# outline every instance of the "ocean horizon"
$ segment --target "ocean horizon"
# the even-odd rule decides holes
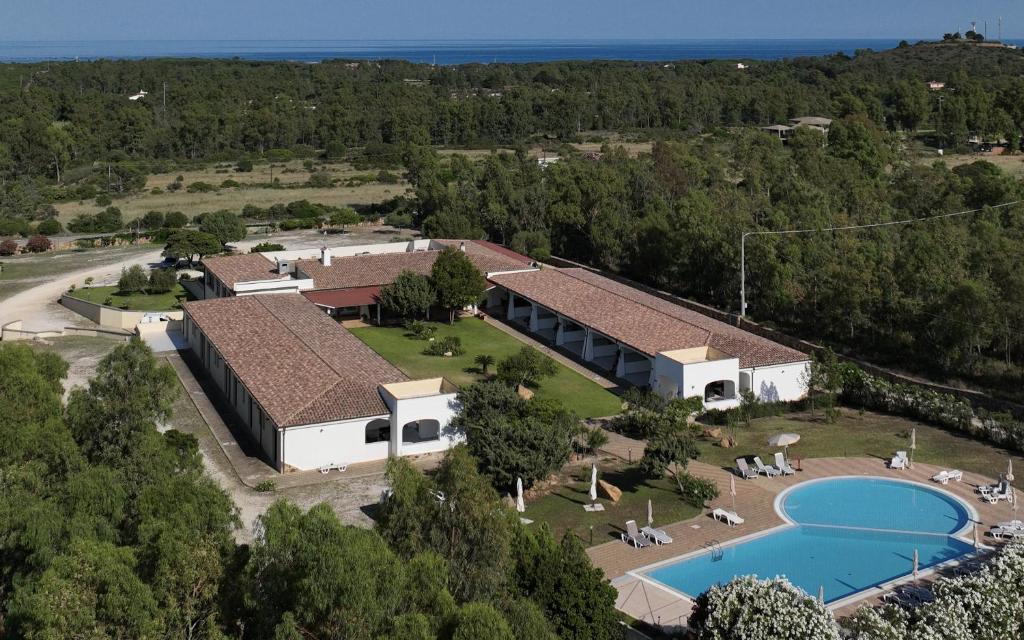
[[[50,41],[0,41],[0,62],[30,62],[113,59],[188,58],[315,62],[336,59],[361,60],[405,60],[409,62],[448,65],[474,63],[514,63],[571,60],[620,60],[654,62],[713,59],[772,60],[843,53],[851,54],[860,49],[884,50],[896,47],[901,39],[889,38],[832,39],[727,39],[647,40],[625,39],[545,40],[144,40]],[[918,38],[905,38],[909,42],[917,42]]]

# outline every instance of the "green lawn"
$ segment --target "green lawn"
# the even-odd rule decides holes
[[[352,333],[412,378],[425,378],[442,376],[460,387],[483,379],[473,360],[479,354],[490,354],[497,362],[519,350],[524,344],[479,318],[459,318],[454,324],[433,323],[437,328],[437,337],[458,336],[465,350],[464,355],[450,358],[423,355],[422,351],[427,346],[427,342],[411,338],[402,327],[369,327],[352,329]],[[537,398],[556,398],[582,417],[587,418],[613,415],[621,411],[621,402],[618,397],[571,369],[559,364],[557,373],[554,377],[543,380],[536,392]]]
[[[1006,468],[1008,458],[1013,457],[1015,469],[1024,469],[1024,457],[965,435],[899,417],[845,409],[836,424],[824,424],[820,411],[814,419],[806,413],[756,419],[749,428],[744,425],[737,426],[734,432],[738,447],[727,450],[706,439],[700,438],[701,461],[720,466],[734,466],[735,457],[758,455],[768,464],[775,450],[767,445],[767,438],[774,433],[787,432],[801,434],[801,441],[789,449],[790,456],[809,458],[828,457],[875,457],[886,461],[898,450],[909,450],[911,428],[917,429],[917,445],[913,460],[946,467],[976,472],[994,478]],[[1017,472],[1016,486],[1022,487],[1021,474]]]
[[[116,286],[88,287],[77,289],[69,295],[76,298],[99,304],[103,304],[122,309],[140,311],[168,311],[180,308],[180,302],[187,299],[187,293],[180,284],[176,284],[174,289],[167,293],[153,294],[140,293],[136,294],[119,294]]]
[[[671,476],[657,480],[645,479],[636,466],[613,460],[602,460],[598,465],[600,478],[622,490],[624,494],[618,504],[599,497],[598,502],[604,505],[605,512],[585,512],[582,505],[589,503],[590,466],[577,468],[574,475],[563,477],[563,483],[553,492],[535,501],[527,502],[524,516],[539,523],[548,523],[558,540],[566,530],[572,530],[587,545],[604,543],[619,538],[627,520],[636,520],[639,527],[646,526],[647,502],[651,500],[656,525],[682,521],[698,515],[699,510],[683,501]]]

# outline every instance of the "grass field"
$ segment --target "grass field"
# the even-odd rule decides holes
[[[425,378],[443,376],[456,385],[467,385],[483,379],[473,361],[476,355],[489,354],[499,361],[519,350],[524,345],[513,337],[477,318],[461,318],[452,325],[431,323],[438,328],[437,337],[459,336],[465,349],[465,355],[448,358],[424,355],[422,351],[428,343],[408,337],[406,330],[400,327],[373,327],[352,329],[352,333],[412,378]],[[536,391],[536,398],[556,398],[583,418],[613,415],[621,410],[621,401],[613,394],[576,372],[559,363],[557,375],[544,380]]]
[[[231,169],[221,173],[216,166],[199,170],[172,172],[148,176],[145,192],[113,201],[121,211],[125,221],[137,218],[152,210],[165,212],[180,211],[192,216],[204,212],[226,209],[238,212],[248,203],[265,208],[275,204],[283,204],[304,199],[317,203],[334,206],[370,204],[383,201],[406,192],[408,184],[403,181],[396,184],[370,182],[352,187],[342,185],[326,188],[296,187],[275,189],[252,186],[271,182],[270,164],[257,164],[252,172],[239,173]],[[188,193],[186,189],[170,192],[165,189],[178,175],[182,176],[185,187],[194,182],[206,182],[218,187],[225,180],[230,179],[242,185],[207,193]],[[273,177],[280,180],[283,185],[298,185],[307,181],[310,173],[301,167],[301,162],[293,161],[282,167],[275,164]],[[56,204],[60,220],[65,224],[78,214],[95,213],[103,209],[90,200]],[[316,167],[341,181],[358,176],[376,175],[377,171],[359,171],[346,164],[330,164]],[[163,189],[163,193],[153,195],[150,191],[155,188]]]
[[[766,445],[769,435],[783,432],[800,434],[801,442],[789,448],[790,456],[808,458],[831,457],[874,457],[888,461],[897,450],[909,450],[911,428],[917,430],[917,445],[913,460],[978,473],[995,478],[1006,467],[1008,458],[1013,457],[1015,468],[1024,469],[1024,457],[964,435],[898,417],[845,409],[836,424],[824,424],[820,412],[813,418],[807,414],[795,414],[753,420],[751,427],[737,426],[734,433],[738,447],[726,450],[705,439],[700,439],[701,461],[723,467],[732,467],[736,457],[758,455],[767,463],[776,450]],[[1019,475],[1015,483],[1019,487],[1024,487]]]
[[[187,294],[181,285],[177,284],[170,292],[155,294],[138,293],[132,294],[120,294],[116,286],[87,287],[77,289],[69,295],[76,298],[99,304],[105,304],[122,309],[140,311],[168,311],[180,308],[180,302],[186,300]]]
[[[551,493],[537,500],[528,502],[524,516],[534,521],[548,523],[558,540],[568,530],[573,531],[586,545],[599,544],[619,538],[625,522],[631,519],[646,525],[647,501],[651,501],[656,524],[676,522],[696,516],[700,510],[683,501],[674,480],[669,477],[656,480],[646,479],[636,467],[615,459],[605,459],[598,463],[599,477],[622,490],[623,494],[618,504],[599,497],[598,502],[604,505],[605,512],[585,512],[582,505],[589,503],[590,465],[574,467],[573,471],[563,476],[563,483]]]

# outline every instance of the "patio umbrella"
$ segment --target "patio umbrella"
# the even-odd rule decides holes
[[[915,547],[913,558],[913,576],[916,582],[918,577],[919,565],[919,552]]]
[[[1008,461],[1007,470],[1005,476],[1006,480],[1012,482],[1014,479],[1012,463],[1012,457]]]
[[[800,435],[791,433],[781,433],[770,436],[768,440],[769,447],[784,447],[786,459],[788,460],[788,446],[795,444],[800,440]]]
[[[732,500],[733,512],[737,511],[736,510],[735,502],[736,492],[735,477],[730,474],[730,493]]]
[[[597,501],[597,471],[596,464],[593,464],[592,467],[591,481],[590,492],[590,496],[592,503]]]
[[[824,597],[824,589],[823,585],[820,585],[819,588],[818,597],[819,601],[823,604],[825,600]]]
[[[520,513],[525,512],[525,505],[523,491],[523,483],[521,477],[517,477],[517,487],[516,510]]]
[[[910,458],[909,465],[912,469],[913,461],[913,454],[916,447],[916,428],[913,428],[911,432],[911,438],[910,445],[911,453]]]
[[[648,526],[653,526],[653,509],[652,500],[648,498],[647,509],[647,518]]]
[[[979,546],[978,524],[976,521],[972,529],[973,533],[973,537],[974,547],[976,551]]]

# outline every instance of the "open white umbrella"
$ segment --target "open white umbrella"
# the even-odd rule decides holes
[[[652,500],[648,498],[647,509],[647,520],[648,526],[653,526],[653,509]]]
[[[517,480],[517,489],[516,508],[517,512],[521,513],[525,512],[525,506],[523,490],[523,482],[520,476]]]
[[[783,447],[785,451],[785,456],[788,462],[788,446],[795,444],[800,440],[800,435],[791,433],[781,433],[770,436],[768,440],[768,445],[772,447]]]
[[[590,496],[592,503],[597,501],[597,471],[596,464],[593,464],[592,467],[591,481],[590,492]]]

